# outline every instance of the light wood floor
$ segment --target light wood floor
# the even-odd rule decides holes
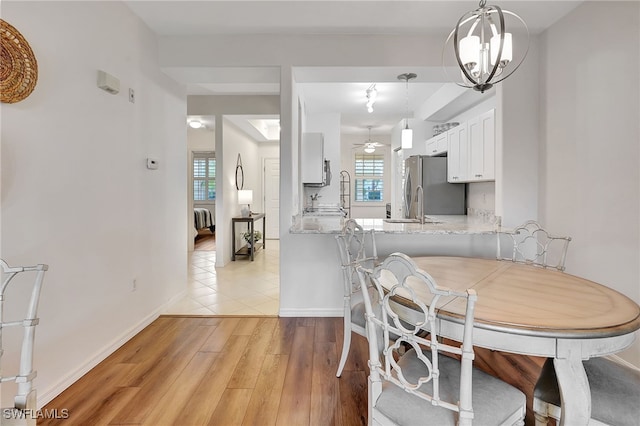
[[[314,425],[365,425],[367,416],[367,343],[363,337],[353,334],[351,351],[341,379],[335,377],[342,341],[342,318],[212,317],[178,317],[162,316],[47,405],[44,409],[68,409],[69,419],[40,421],[42,425],[234,425]],[[532,388],[543,360],[502,354],[498,352],[477,351],[476,365],[507,379],[526,393],[530,405]],[[532,417],[529,410],[527,425],[533,425]]]

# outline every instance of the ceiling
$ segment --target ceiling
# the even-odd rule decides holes
[[[345,1],[321,0],[247,1],[243,0],[223,1],[214,0],[180,1],[176,0],[144,1],[124,1],[157,35],[172,36],[238,34],[448,34],[459,18],[466,12],[478,7],[477,1],[396,0],[378,1],[350,0]],[[307,111],[313,113],[341,113],[342,133],[367,135],[369,125],[373,134],[386,134],[406,116],[407,91],[405,82],[397,79],[398,74],[412,72],[419,76],[409,83],[409,104],[410,116],[434,93],[443,87],[442,78],[432,78],[434,70],[422,69],[367,68],[324,68],[303,68],[296,70],[296,80],[305,99]],[[173,68],[164,69],[175,80],[185,84],[189,95],[242,94],[279,94],[279,68],[218,68],[214,74],[209,69]],[[493,2],[504,9],[515,11],[525,20],[532,34],[540,33],[576,7],[583,0],[541,1],[506,0]],[[371,115],[366,112],[366,89],[375,82],[379,97]],[[457,100],[460,104],[478,102],[471,95],[464,95]],[[439,118],[443,120],[448,119],[444,113]]]

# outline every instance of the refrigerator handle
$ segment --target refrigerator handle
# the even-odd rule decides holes
[[[404,212],[406,218],[410,218],[411,214],[410,213],[412,189],[411,188],[411,175],[408,167],[405,173],[405,182],[404,199],[405,207]]]

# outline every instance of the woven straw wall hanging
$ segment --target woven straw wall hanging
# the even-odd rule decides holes
[[[15,103],[24,99],[30,95],[34,89],[37,81],[37,62],[32,50],[28,43],[19,31],[5,21],[0,19],[1,44],[0,55],[0,101],[4,103]]]

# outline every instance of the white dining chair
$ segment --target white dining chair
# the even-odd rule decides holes
[[[372,281],[377,297],[374,301],[368,291],[362,291],[366,311],[370,374],[368,382],[368,421],[369,425],[493,425],[524,425],[526,397],[520,390],[474,367],[473,332],[474,310],[477,297],[475,291],[457,292],[437,285],[429,274],[417,268],[413,261],[404,254],[393,253],[374,269],[356,267],[362,283]],[[441,342],[438,332],[437,306],[441,299],[451,297],[466,299],[465,317],[460,318],[461,344]],[[410,305],[420,319],[414,326],[401,321],[394,298],[402,294],[402,306]],[[428,338],[420,337],[420,333],[424,328],[430,331]],[[399,349],[407,345],[412,347],[402,355]],[[429,306],[422,302],[428,294],[430,298]],[[389,291],[384,291],[383,282]]]
[[[40,264],[33,266],[10,267],[4,260],[0,259],[0,265],[2,269],[2,286],[0,290],[0,374],[2,383],[9,382],[17,382],[17,390],[14,400],[14,406],[9,408],[2,408],[3,424],[17,424],[36,425],[37,416],[35,414],[37,409],[36,396],[36,391],[33,387],[33,380],[37,374],[33,367],[33,357],[35,338],[35,328],[39,321],[37,311],[40,294],[45,273],[48,269],[48,265]],[[30,293],[24,318],[7,321],[5,317],[5,306],[8,286],[18,275],[25,273],[25,281],[30,272],[35,274],[31,282]],[[2,369],[2,356],[6,350],[2,338],[3,329],[9,327],[23,327],[23,337],[20,352],[20,360],[17,374],[11,375],[5,375]],[[24,281],[17,279],[16,285],[27,285]]]
[[[343,281],[343,323],[344,333],[342,351],[336,376],[340,377],[346,363],[351,343],[351,333],[354,332],[362,336],[366,336],[365,327],[365,310],[360,289],[360,283],[356,273],[355,264],[360,263],[371,267],[377,260],[377,252],[373,230],[365,231],[354,219],[349,219],[345,223],[340,234],[336,236],[340,259]],[[371,255],[365,253],[368,247]]]
[[[566,254],[571,237],[563,236],[555,236],[548,233],[538,222],[531,220],[509,231],[505,230],[497,232],[497,259],[530,264],[546,268],[553,268],[564,272],[565,266]]]
[[[640,425],[640,370],[624,366],[614,361],[604,358],[593,358],[583,362],[591,393],[591,419],[588,425],[635,426]],[[559,389],[552,359],[547,359],[534,389],[533,407],[536,426],[543,426],[548,424],[549,417],[554,418],[558,424],[562,416],[561,401]]]

